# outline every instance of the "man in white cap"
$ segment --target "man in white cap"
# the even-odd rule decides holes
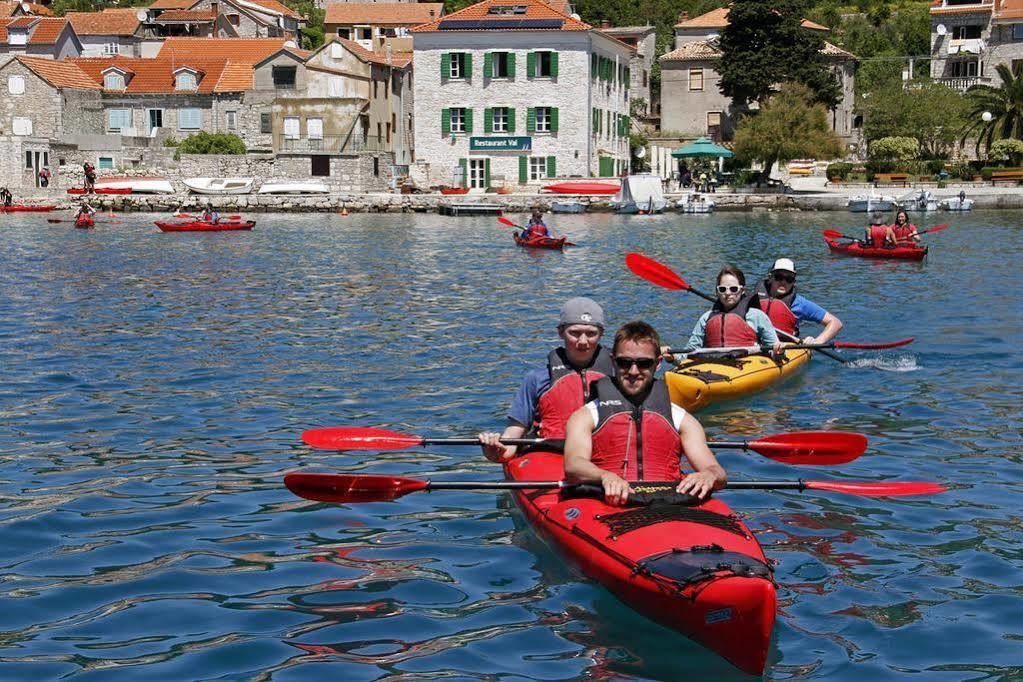
[[[492,461],[500,462],[516,455],[517,447],[501,445],[501,438],[521,438],[528,432],[535,431],[540,438],[561,439],[565,438],[565,426],[572,413],[591,399],[591,385],[605,376],[613,376],[614,366],[610,354],[599,343],[603,334],[605,322],[602,308],[590,298],[578,297],[568,300],[562,307],[557,331],[564,344],[549,353],[546,367],[532,370],[527,373],[509,411],[507,425],[503,433],[483,433],[479,435],[484,455]]]
[[[824,325],[824,329],[816,336],[807,336],[802,339],[804,343],[826,343],[833,339],[844,326],[841,320],[823,308],[796,292],[796,269],[792,259],[781,258],[776,260],[767,278],[757,286],[760,307],[768,316],[777,331],[788,335],[792,341],[799,338],[799,322],[805,321]]]

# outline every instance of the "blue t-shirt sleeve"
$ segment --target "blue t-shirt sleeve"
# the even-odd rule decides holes
[[[702,347],[705,342],[705,330],[707,321],[712,311],[708,311],[699,318],[683,351],[688,352],[696,349]]]
[[[768,316],[761,310],[757,308],[751,308],[746,315],[746,320],[756,331],[759,343],[764,346],[772,346],[778,342],[776,331]]]
[[[793,300],[793,304],[791,309],[794,315],[801,321],[808,321],[822,324],[827,312],[824,308],[809,300],[801,295],[797,294]]]
[[[532,427],[535,419],[537,404],[540,395],[549,385],[549,371],[545,368],[531,370],[526,374],[520,387],[513,399],[507,418],[509,425],[519,425],[528,429]]]

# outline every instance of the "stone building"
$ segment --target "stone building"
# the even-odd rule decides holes
[[[148,7],[154,35],[162,35],[159,26],[166,25],[175,15],[160,17],[168,10],[199,12],[205,22],[211,14],[216,17],[222,16],[231,29],[224,28],[217,24],[217,29],[210,32],[203,31],[202,36],[256,38],[268,38],[283,37],[294,41],[297,47],[301,40],[300,30],[307,22],[300,14],[276,0],[157,0]]]
[[[80,56],[83,46],[70,22],[64,18],[56,18],[31,15],[21,15],[14,18],[0,19],[0,54],[20,54],[58,59]]]
[[[431,184],[460,184],[478,189],[500,184],[539,182],[559,176],[612,176],[626,171],[630,151],[628,141],[630,68],[633,48],[540,0],[485,1],[412,29],[415,59],[415,114],[416,176]]]
[[[654,26],[610,27],[605,21],[601,27],[601,31],[633,47],[635,52],[629,64],[631,80],[630,87],[630,100],[642,99],[645,104],[638,114],[647,115],[656,114],[658,102],[654,102],[651,95],[650,78],[656,54],[656,34]],[[636,112],[634,105],[630,111]]]
[[[20,16],[29,15],[50,17],[54,15],[47,6],[27,1],[11,0],[2,0],[0,3],[0,19],[14,18]]]
[[[145,13],[133,8],[103,9],[99,12],[68,12],[66,16],[73,26],[83,45],[82,57],[107,57],[114,56],[137,57],[142,56],[142,44],[144,37],[143,23],[138,16]]]
[[[407,36],[409,28],[432,21],[444,15],[444,3],[380,2],[337,2],[327,6],[324,23],[326,35],[352,40],[367,49],[371,50],[384,39]]]
[[[999,85],[995,70],[997,65],[1004,64],[1014,70],[1023,64],[1023,0],[989,0],[985,1],[933,0],[930,10],[932,48],[930,66],[930,74],[932,78],[962,92],[975,84]]]
[[[734,111],[730,100],[721,93],[719,83],[720,77],[716,69],[722,54],[717,44],[721,32],[728,24],[728,8],[721,8],[691,19],[683,13],[675,27],[676,48],[658,58],[661,65],[661,128],[687,137],[707,136],[716,141],[730,140],[742,111]],[[821,51],[841,87],[842,98],[838,106],[829,113],[830,126],[846,144],[853,145],[858,141],[858,130],[853,127],[855,56],[825,41]],[[802,23],[804,29],[826,34],[830,29],[805,19]]]

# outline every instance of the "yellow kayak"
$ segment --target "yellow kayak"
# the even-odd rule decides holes
[[[694,411],[713,403],[747,396],[790,376],[807,364],[811,356],[811,351],[803,349],[787,350],[783,359],[776,361],[765,355],[756,354],[738,358],[708,359],[693,358],[683,363],[678,367],[665,373],[665,379],[672,401],[690,411]]]

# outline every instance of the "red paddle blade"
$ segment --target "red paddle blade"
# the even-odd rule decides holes
[[[834,344],[836,348],[864,349],[869,350],[876,350],[896,348],[910,344],[916,339],[913,337],[909,337],[895,342],[872,344],[868,343],[836,342]]]
[[[286,475],[284,481],[287,488],[297,496],[320,502],[337,503],[361,503],[393,500],[410,493],[425,489],[429,486],[429,481],[416,479],[386,476],[313,473],[291,473]]]
[[[944,486],[933,482],[921,481],[889,482],[847,482],[825,481],[803,481],[807,489],[818,490],[873,497],[887,497],[927,495],[941,493],[948,489]]]
[[[824,230],[822,234],[826,237],[832,239],[844,237],[843,233],[839,232],[835,230],[827,229],[829,230]]]
[[[517,227],[517,225],[508,219],[502,216],[503,217],[498,217],[498,221],[508,226],[513,227]]]
[[[866,449],[869,440],[862,434],[837,431],[807,431],[805,432],[794,432],[768,436],[748,443],[749,449],[776,461],[792,464],[827,465],[843,464],[857,459]]]
[[[938,232],[946,229],[950,227],[950,224],[943,224],[927,229],[926,232],[931,233]]]
[[[329,428],[311,429],[302,433],[302,440],[308,445],[317,449],[340,450],[391,450],[404,449],[421,445],[423,441],[422,437],[404,434],[383,429],[360,427]]]
[[[630,271],[639,277],[664,288],[672,290],[689,290],[690,286],[678,275],[668,267],[653,259],[634,252],[626,255],[625,262]]]

